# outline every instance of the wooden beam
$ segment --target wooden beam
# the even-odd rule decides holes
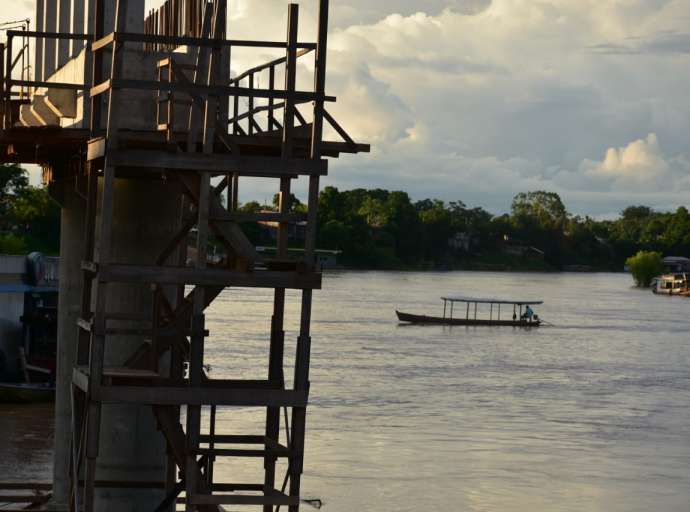
[[[313,160],[287,159],[272,157],[237,155],[190,153],[174,153],[166,151],[146,150],[137,150],[129,149],[112,151],[108,153],[108,164],[117,167],[124,167],[206,172],[222,174],[237,173],[244,176],[271,177],[310,175],[316,175],[323,176],[327,175],[328,163],[326,159]]]
[[[139,386],[101,386],[92,390],[93,399],[105,403],[122,403],[156,405],[178,405],[183,404],[200,406],[209,405],[242,406],[306,407],[308,400],[308,395],[306,391],[257,389],[235,390],[202,387],[161,387]]]
[[[286,57],[281,57],[279,58],[268,62],[247,70],[233,78],[229,83],[235,83],[247,77],[248,75],[260,72],[272,67],[282,64],[286,62]],[[316,48],[304,48],[297,52],[296,56],[299,58],[309,53]]]
[[[7,31],[7,37],[24,37],[46,39],[73,40],[85,40],[87,41],[93,39],[93,35],[89,34],[77,33],[51,32],[31,31],[22,31],[11,30]]]
[[[119,79],[113,79],[91,87],[91,95],[95,96],[111,88],[118,89],[133,89],[144,90],[182,92],[190,94],[228,96],[253,97],[258,98],[291,99],[298,103],[305,103],[315,101],[335,102],[337,97],[305,91],[296,91],[292,93],[280,90],[256,89],[233,86],[196,84],[176,82],[172,83],[153,80]],[[36,82],[42,86],[49,86],[50,82]],[[32,84],[34,82],[22,81],[26,84]]]
[[[298,506],[300,502],[299,497],[293,496],[289,496],[275,490],[274,492],[263,496],[241,495],[202,495],[200,494],[189,496],[186,503],[196,505],[219,504],[250,505],[275,505]]]
[[[52,82],[29,80],[19,80],[9,79],[7,82],[11,88],[13,85],[26,86],[36,88],[68,89],[69,90],[88,90],[91,86],[84,84],[64,83],[56,82]]]
[[[213,221],[218,222],[229,222],[229,221],[238,223],[247,222],[298,222],[306,220],[306,214],[302,213],[289,213],[285,214],[278,212],[259,212],[253,213],[233,212],[222,218],[213,218]]]
[[[151,43],[160,45],[183,46],[214,47],[235,47],[258,48],[266,48],[285,49],[287,44],[283,41],[260,41],[232,39],[231,40],[223,39],[198,38],[194,37],[154,35],[135,33],[117,32],[113,34],[115,41],[122,42],[136,42]],[[301,42],[296,46],[300,49],[316,49],[316,43],[307,43]],[[14,32],[20,36],[23,32]]]
[[[203,286],[245,287],[303,289],[321,289],[322,273],[312,272],[305,273],[266,271],[243,272],[212,268],[198,269],[183,267],[163,267],[114,264],[102,267],[98,279],[103,282],[155,283],[162,284],[185,284]]]

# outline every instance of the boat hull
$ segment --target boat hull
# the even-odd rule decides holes
[[[401,312],[396,310],[397,317],[402,322],[417,324],[463,325],[466,326],[501,326],[524,327],[537,327],[541,325],[540,320],[530,322],[526,320],[494,320],[478,319],[456,318],[446,318],[412,314]]]

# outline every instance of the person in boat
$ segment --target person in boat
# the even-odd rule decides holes
[[[527,305],[524,314],[522,315],[522,319],[524,319],[528,321],[528,322],[532,322],[534,316],[535,316],[534,312],[530,306],[531,305]]]

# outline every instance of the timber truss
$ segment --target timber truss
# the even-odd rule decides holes
[[[79,324],[78,357],[73,373],[72,511],[94,511],[95,489],[104,486],[127,488],[135,483],[99,481],[97,470],[103,404],[135,404],[151,406],[168,448],[168,481],[149,484],[166,488],[166,498],[156,510],[172,511],[181,500],[186,510],[218,511],[221,505],[261,506],[265,512],[299,509],[309,383],[311,292],[321,287],[321,275],[314,261],[319,178],[327,174],[327,156],[368,151],[369,147],[355,142],[325,109],[325,103],[336,100],[325,95],[328,0],[320,0],[318,39],[315,43],[298,42],[298,6],[290,3],[286,42],[228,40],[225,36],[226,0],[204,1],[198,36],[125,32],[127,0],[118,0],[114,33],[103,34],[103,2],[96,2],[96,35],[89,39],[93,63],[92,84],[39,83],[12,79],[11,65],[5,71],[5,135],[28,136],[13,131],[12,86],[80,88],[90,95],[90,129],[82,171],[88,184],[83,293]],[[268,371],[266,380],[212,380],[204,370],[204,346],[209,335],[203,311],[227,287],[269,288],[274,290]],[[115,260],[113,253],[113,209],[118,200],[114,180],[162,179],[180,184],[184,205],[178,232],[150,266]],[[237,196],[241,176],[274,178],[279,185],[280,203],[277,212],[239,213]],[[219,406],[257,407],[266,412],[265,431],[254,435],[234,435],[216,430],[216,411]],[[284,374],[284,324],[286,288],[301,291],[301,314],[292,388],[287,390]],[[214,480],[214,462],[221,457],[251,457],[263,461],[264,481],[253,483],[219,483]],[[117,312],[107,298],[108,288],[124,284],[150,287],[152,309],[137,316]],[[279,48],[286,55],[227,80],[222,79],[233,48]],[[132,91],[147,94],[158,104],[156,124],[147,130],[125,130],[124,100]],[[157,81],[124,78],[127,45],[169,50],[156,61]],[[276,257],[260,258],[239,224],[264,221],[278,225]],[[104,365],[107,344],[126,335],[144,340],[139,349],[117,367]],[[291,181],[302,177],[309,181],[308,212],[299,214],[289,211]],[[288,259],[288,225],[296,221],[306,223],[304,258]],[[314,55],[314,88],[305,92],[296,89],[297,59]],[[210,235],[224,244],[228,257],[218,263],[210,263],[207,253]],[[90,38],[79,34],[29,33],[31,37]],[[335,142],[323,141],[324,122],[343,140]],[[191,259],[187,250],[191,232],[195,235],[196,255]],[[184,58],[170,49],[184,45],[191,50]],[[277,459],[287,460],[286,475],[277,472]],[[258,88],[258,75],[268,74],[268,87]],[[209,431],[201,429],[202,412],[210,417]],[[186,426],[181,423],[180,406],[186,406]],[[276,75],[284,77],[284,87],[276,87]],[[110,64],[107,76],[103,73],[106,55]],[[12,62],[11,42],[7,62]],[[220,199],[227,192],[227,205]]]

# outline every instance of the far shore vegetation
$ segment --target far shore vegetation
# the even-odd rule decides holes
[[[328,186],[320,194],[318,248],[341,251],[337,262],[346,268],[365,269],[556,271],[567,270],[594,271],[621,271],[628,260],[642,251],[655,252],[661,255],[690,256],[690,214],[685,206],[669,212],[658,211],[646,206],[628,206],[615,220],[598,220],[569,213],[558,194],[544,190],[516,194],[508,214],[495,215],[480,207],[469,207],[460,200],[447,202],[436,199],[412,200],[407,192],[376,189],[357,189],[344,191]],[[59,252],[60,208],[49,196],[46,188],[29,186],[27,171],[16,165],[0,166],[0,253],[25,253],[37,250],[51,255]],[[256,245],[275,245],[275,232],[266,226],[249,223],[242,226],[246,234]],[[273,203],[267,205],[252,201],[241,205],[242,212],[276,210],[278,202],[275,197]],[[305,206],[292,195],[288,208],[295,213],[304,212]],[[300,230],[295,228],[293,244],[299,246]]]
[[[664,272],[664,266],[662,260],[662,254],[654,251],[640,251],[634,256],[632,256],[626,260],[626,264],[629,268],[635,282],[638,287],[650,287],[653,278]]]

